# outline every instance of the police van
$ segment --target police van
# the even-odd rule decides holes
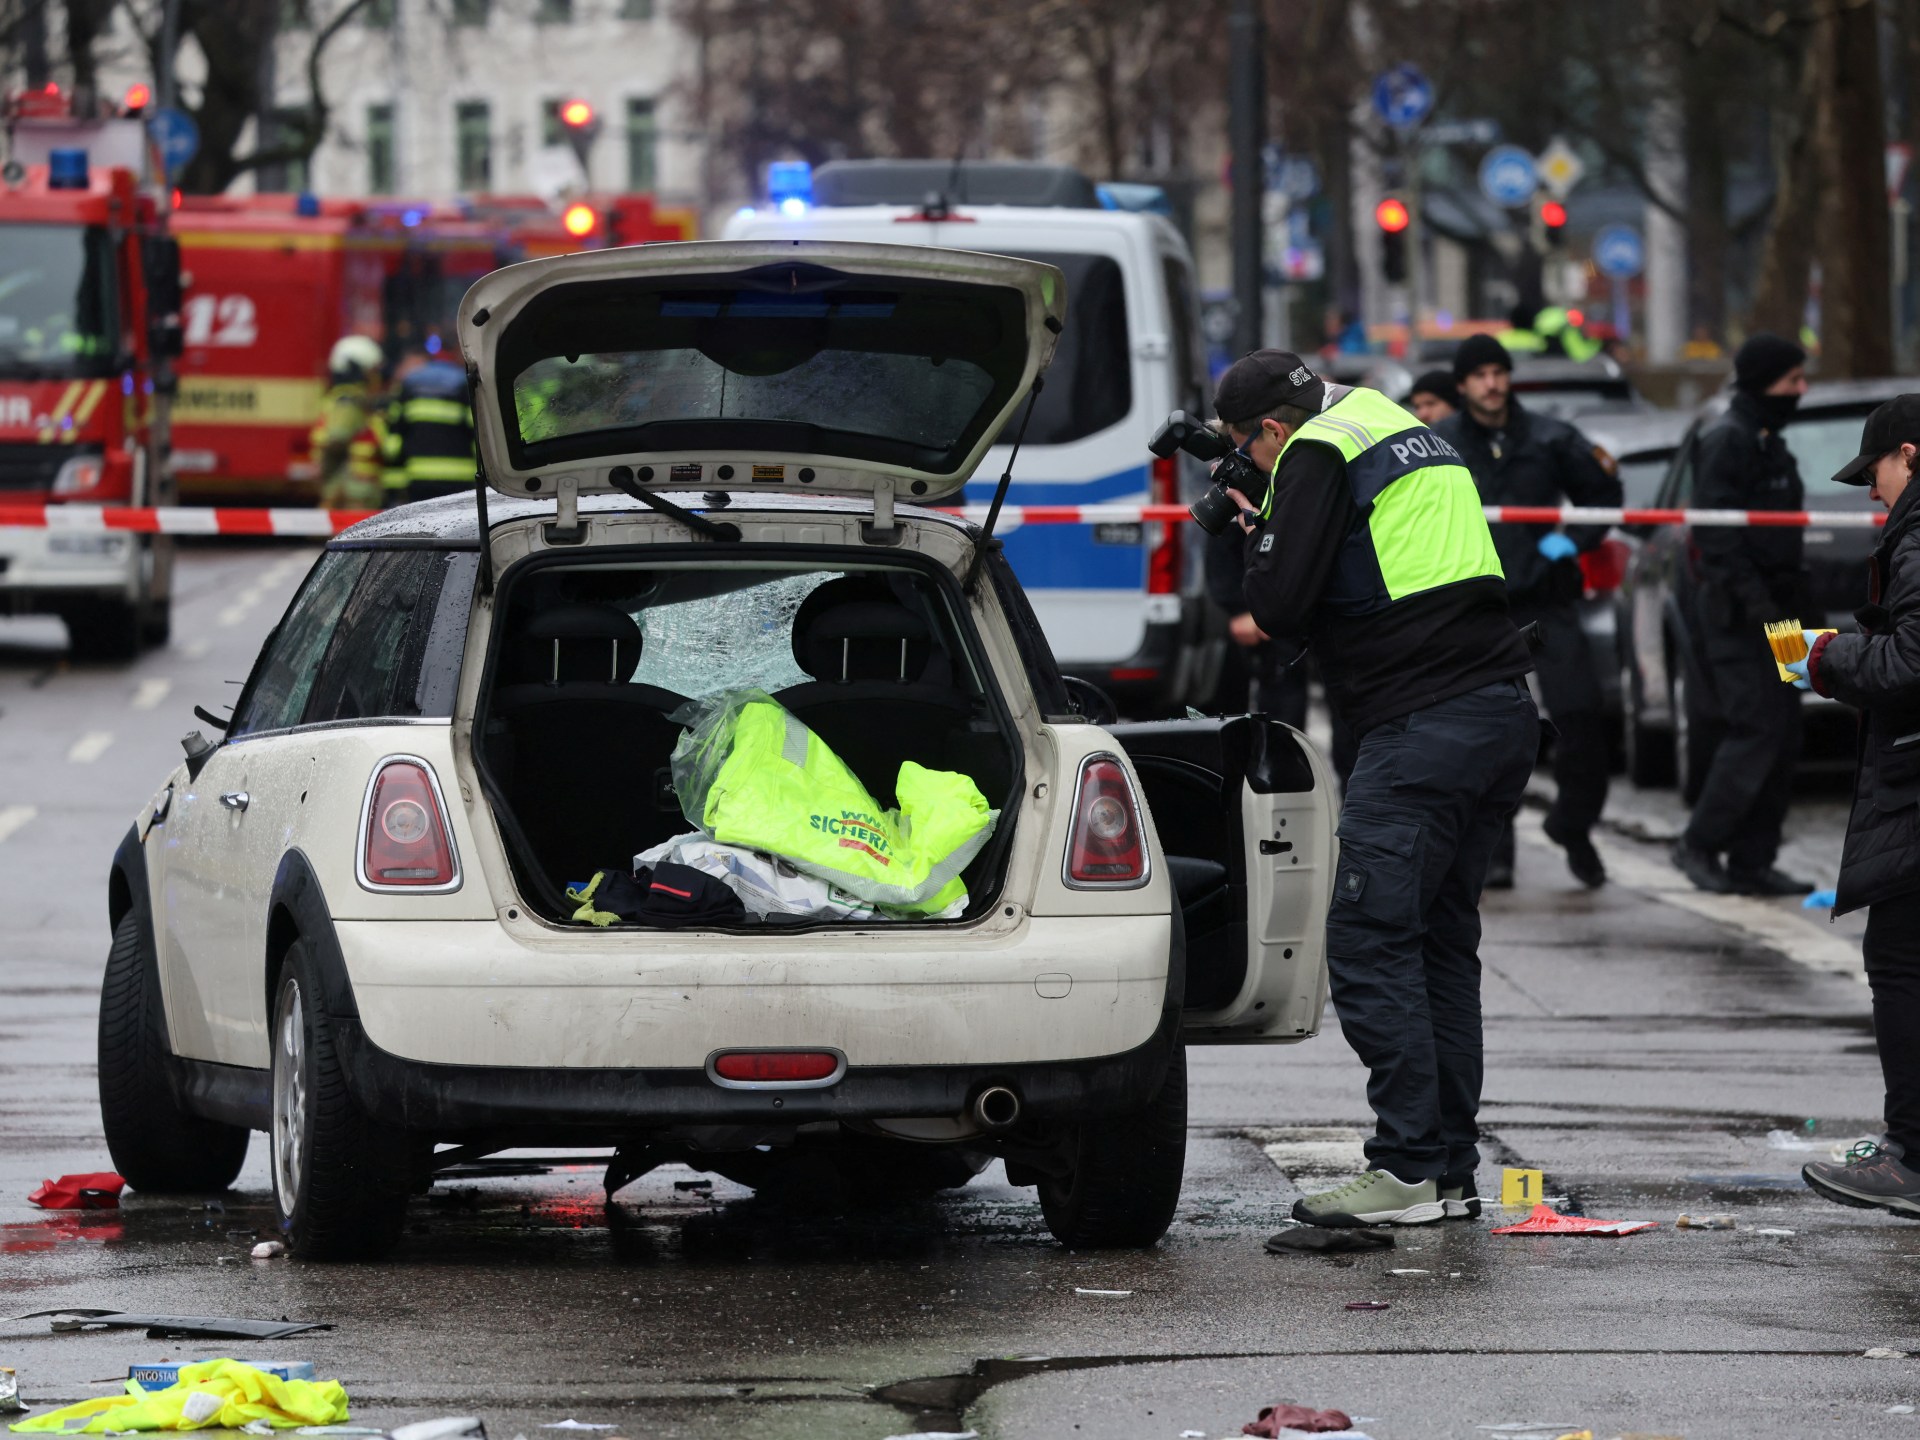
[[[775,165],[770,205],[743,209],[726,224],[723,238],[870,241],[998,253],[1052,264],[1066,275],[1068,305],[1064,333],[1019,451],[1008,506],[1173,503],[1194,498],[1205,483],[1204,471],[1184,458],[1154,459],[1145,446],[1156,425],[1176,407],[1201,412],[1207,393],[1193,260],[1183,237],[1164,215],[1109,208],[1101,189],[1072,168],[1028,163],[838,160],[811,172],[803,165]],[[1098,685],[1128,715],[1164,713],[1189,705],[1211,710],[1225,652],[1225,617],[1204,599],[1201,536],[1190,523],[1022,524],[1003,517],[996,528],[1063,670]],[[1008,460],[1008,442],[994,446],[964,493],[967,504],[986,504]],[[1001,437],[1010,443],[1017,417]]]

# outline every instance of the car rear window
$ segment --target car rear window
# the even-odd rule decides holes
[[[1088,437],[1126,419],[1132,408],[1131,347],[1124,277],[1116,260],[1104,255],[1065,252],[1007,251],[1013,257],[1054,265],[1066,276],[1067,319],[1022,443],[1044,445],[1062,444]],[[1017,417],[1006,426],[1009,432],[1020,424]]]
[[[1783,439],[1796,459],[1808,497],[1820,496],[1829,509],[1833,500],[1844,499],[1866,506],[1873,506],[1863,487],[1832,482],[1832,474],[1858,455],[1864,421],[1876,404],[1869,404],[1843,409],[1802,412],[1782,431]]]

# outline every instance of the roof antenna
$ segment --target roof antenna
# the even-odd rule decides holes
[[[1036,373],[1019,429],[1015,435],[1006,466],[999,480],[985,521],[976,543],[975,552],[963,585],[964,592],[970,596],[974,591],[987,554],[994,542],[993,533],[1011,483],[1013,468],[1045,378]]]

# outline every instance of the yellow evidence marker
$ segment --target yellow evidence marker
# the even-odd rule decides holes
[[[1536,1169],[1502,1168],[1501,1203],[1503,1207],[1531,1208],[1543,1198],[1543,1172]]]

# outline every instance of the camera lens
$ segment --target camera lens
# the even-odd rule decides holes
[[[1188,510],[1194,522],[1210,535],[1218,535],[1236,520],[1240,507],[1221,485],[1211,486]]]

